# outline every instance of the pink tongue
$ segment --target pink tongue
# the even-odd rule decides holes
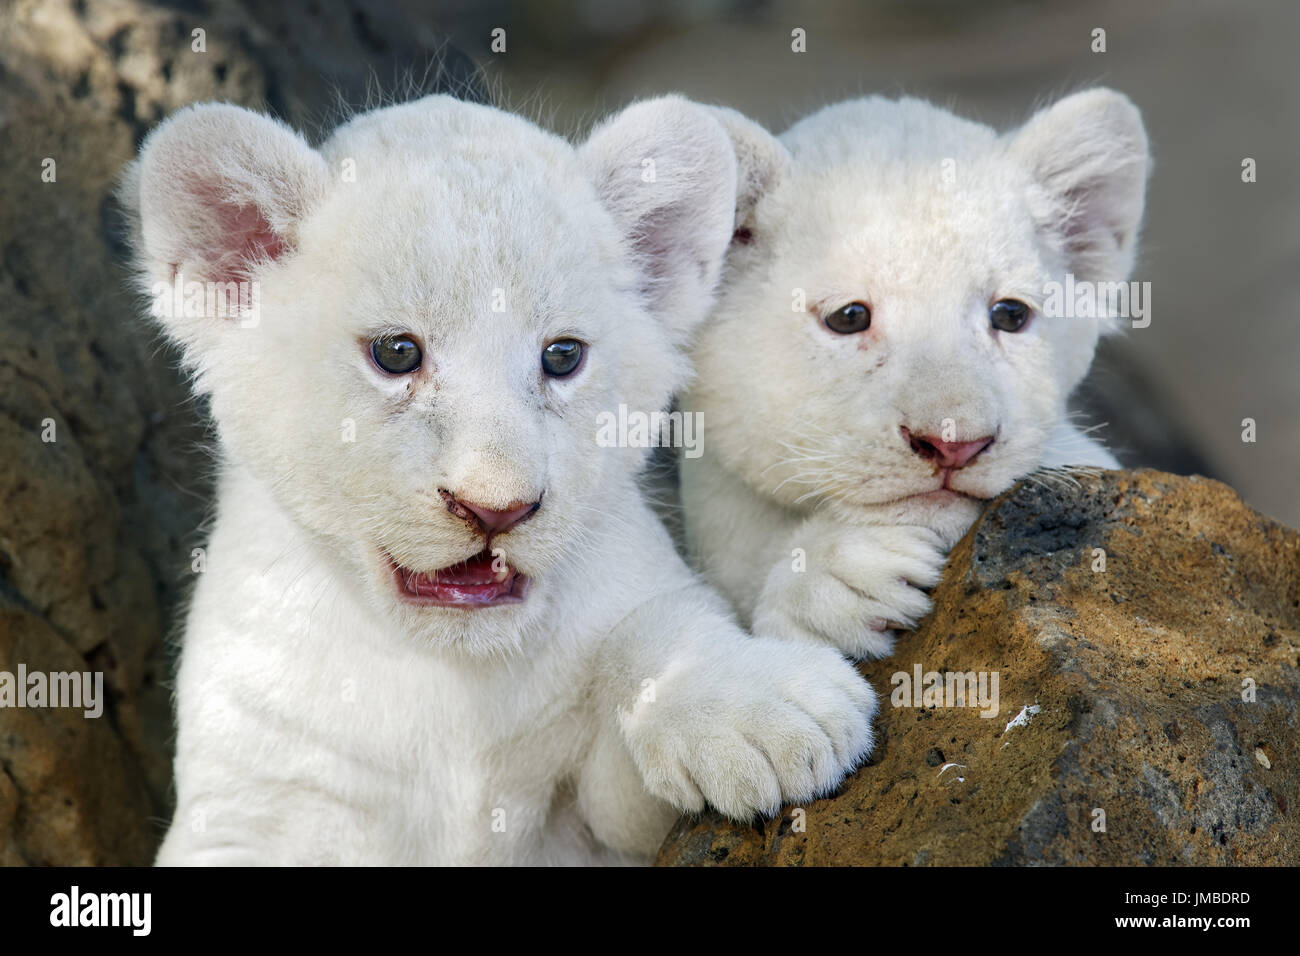
[[[427,593],[437,590],[440,586],[463,588],[483,587],[500,583],[507,586],[512,575],[508,569],[504,581],[498,582],[498,574],[492,566],[494,560],[491,555],[479,555],[459,564],[431,573],[412,573],[407,579],[407,587],[417,593]]]

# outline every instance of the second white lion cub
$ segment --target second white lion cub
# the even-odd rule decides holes
[[[710,438],[703,455],[681,461],[688,547],[698,563],[760,633],[829,643],[854,656],[882,656],[892,649],[891,622],[911,626],[930,609],[924,588],[937,582],[946,553],[990,498],[1042,466],[1117,466],[1113,456],[1070,424],[1065,401],[1089,368],[1100,333],[1115,325],[1114,315],[1062,313],[1049,290],[1125,281],[1133,264],[1148,169],[1147,140],[1137,108],[1120,93],[1097,89],[1065,98],[1006,136],[917,100],[862,99],[831,106],[798,123],[778,139],[731,110],[717,110],[736,142],[741,164],[735,235],[719,296],[694,350],[698,376],[681,408],[703,414]]]
[[[718,596],[689,571],[634,486],[645,453],[596,445],[597,414],[614,407],[660,410],[690,370],[681,348],[708,303],[731,234],[736,161],[725,130],[703,109],[673,98],[637,104],[597,129],[580,149],[496,109],[434,97],[357,116],[316,149],[282,124],[239,108],[211,104],[182,111],[149,136],[126,184],[144,290],[212,406],[222,457],[217,517],[187,623],[177,687],[176,811],[159,863],[538,864],[647,860],[678,811],[711,805],[739,819],[832,789],[870,747],[873,693],[836,651],[747,637]]]

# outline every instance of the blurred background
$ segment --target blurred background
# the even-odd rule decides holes
[[[1300,5],[1290,0],[1105,0],[1101,2],[916,0],[697,0],[693,2],[430,0],[2,0],[0,18],[0,667],[103,670],[112,695],[107,721],[87,721],[53,709],[0,711],[0,863],[148,862],[169,812],[170,716],[164,641],[204,534],[209,484],[202,417],[124,289],[122,219],[110,195],[116,178],[152,124],[186,103],[219,99],[270,110],[315,136],[326,131],[340,106],[442,85],[490,98],[569,135],[634,98],[672,91],[738,108],[777,132],[819,105],[863,94],[916,95],[1005,129],[1063,93],[1101,83],[1128,93],[1143,110],[1156,160],[1136,280],[1151,281],[1152,325],[1108,341],[1078,401],[1125,463],[1219,477],[1265,514],[1300,527],[1300,104]],[[791,52],[791,30],[805,30],[806,53]],[[1242,161],[1257,163],[1257,182],[1242,183]],[[1256,422],[1256,442],[1241,441],[1246,418]],[[1105,53],[1092,50],[1097,28],[1105,30]],[[497,29],[504,30],[505,51],[491,49]]]

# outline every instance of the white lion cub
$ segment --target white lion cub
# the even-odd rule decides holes
[[[741,163],[735,235],[716,304],[693,352],[699,377],[680,405],[703,415],[711,436],[706,455],[681,461],[687,544],[693,558],[759,633],[828,643],[856,657],[890,653],[893,625],[912,626],[930,610],[924,588],[937,583],[945,555],[989,499],[1041,466],[1117,466],[1113,456],[1070,423],[1065,402],[1090,365],[1099,335],[1116,325],[1114,314],[1063,314],[1050,290],[1125,281],[1133,264],[1148,169],[1148,146],[1139,112],[1124,95],[1097,88],[1062,100],[1006,136],[917,100],[858,99],[829,107],[801,121],[778,139],[733,111],[716,110],[735,140]]]
[[[593,440],[598,412],[616,406],[661,409],[690,368],[680,349],[707,306],[732,230],[736,159],[725,131],[707,111],[674,97],[637,104],[599,128],[580,149],[504,112],[439,96],[356,116],[317,150],[274,120],[228,105],[187,108],[151,134],[125,182],[143,283],[211,405],[223,452],[217,516],[187,625],[177,686],[176,816],[158,856],[159,863],[567,863],[645,861],[676,814],[710,804],[739,819],[827,791],[870,749],[874,694],[834,650],[747,637],[718,597],[687,569],[634,487],[644,452],[600,449]]]

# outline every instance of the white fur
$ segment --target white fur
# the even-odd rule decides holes
[[[1098,89],[1065,98],[1006,136],[917,100],[862,99],[831,106],[803,120],[778,139],[732,110],[716,110],[735,142],[741,166],[735,225],[753,238],[733,244],[719,297],[693,351],[699,378],[680,406],[703,415],[708,438],[702,457],[682,460],[687,543],[697,563],[760,634],[793,634],[861,656],[883,656],[891,650],[893,625],[913,626],[931,607],[924,589],[937,582],[945,555],[989,499],[1044,465],[1117,467],[1112,455],[1069,423],[1065,401],[1089,368],[1105,320],[1035,316],[1024,332],[994,332],[987,309],[1003,297],[1039,306],[1048,280],[1123,281],[1132,267],[1148,167],[1147,141],[1137,109],[1121,94]],[[956,424],[956,442],[996,435],[995,443],[951,480],[962,494],[916,498],[941,486],[934,467],[912,451],[901,430],[940,436],[945,418]],[[871,329],[855,335],[834,335],[821,320],[854,300],[872,306]],[[806,294],[806,310],[793,311],[795,289]]]
[[[747,637],[721,600],[687,569],[635,489],[645,452],[597,447],[596,414],[619,405],[659,410],[690,368],[677,347],[705,311],[730,236],[736,165],[728,136],[706,110],[672,97],[635,105],[597,130],[581,149],[495,109],[434,97],[357,116],[316,151],[287,127],[230,105],[187,108],[152,133],[126,180],[125,201],[136,211],[142,284],[241,276],[261,282],[261,318],[255,328],[208,316],[164,322],[211,401],[223,451],[217,517],[187,623],[177,687],[176,811],[159,863],[579,863],[647,860],[678,810],[712,805],[740,819],[827,791],[870,749],[874,694],[835,651]],[[483,536],[449,511],[437,489],[495,508],[543,499],[534,517],[492,540],[534,584],[524,603],[473,610],[401,604],[381,548],[406,567],[435,571],[482,551]],[[391,329],[422,340],[426,364],[412,376],[387,378],[368,360],[367,342]],[[588,343],[587,365],[569,379],[546,379],[539,364],[543,344],[565,334]],[[643,158],[655,159],[655,181],[642,180]],[[492,311],[498,288],[508,308]],[[349,419],[356,441],[340,440]]]

